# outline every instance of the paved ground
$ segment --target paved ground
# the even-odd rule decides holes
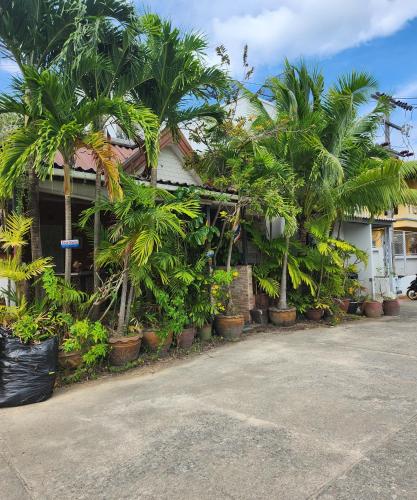
[[[288,335],[260,334],[240,343],[226,346],[149,375],[132,374],[78,386],[57,393],[49,402],[25,407],[0,410],[0,500],[48,499],[346,499],[417,499],[417,303],[404,302],[402,318],[355,322],[340,327],[296,332]]]

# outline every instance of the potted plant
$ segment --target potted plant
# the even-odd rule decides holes
[[[318,299],[314,299],[311,304],[311,305],[305,312],[307,319],[314,321],[320,321],[323,317],[325,313],[325,312],[330,310],[330,306],[326,302],[317,300]]]
[[[95,365],[107,355],[109,349],[108,342],[108,333],[105,327],[98,321],[93,322],[87,319],[77,321],[70,327],[68,336],[63,341],[61,347],[62,351],[66,353],[76,353],[77,357],[81,354],[82,363],[89,367]]]
[[[400,313],[400,303],[398,297],[393,295],[388,295],[383,297],[383,302],[382,304],[384,315],[389,316],[398,316]]]
[[[349,300],[346,311],[349,314],[356,314],[363,301],[361,298],[361,294],[365,289],[361,284],[356,277],[347,277],[345,284],[346,294]],[[357,277],[357,274],[353,275]]]
[[[362,313],[368,317],[373,318],[381,317],[383,314],[382,302],[377,300],[374,300],[368,297],[364,300],[362,307]]]
[[[290,236],[288,234],[285,238],[285,249],[283,254],[281,272],[280,291],[278,303],[277,307],[270,307],[268,310],[270,320],[274,325],[281,326],[290,326],[296,323],[296,307],[289,307],[287,300],[287,280],[288,260],[290,240]]]
[[[198,338],[202,341],[207,341],[211,339],[212,335],[212,325],[211,321],[215,310],[211,294],[211,286],[214,284],[212,275],[205,264],[203,268],[204,261],[202,259],[196,264],[194,273],[198,272],[194,281],[187,294],[189,307],[189,315],[193,324],[197,329]]]
[[[158,353],[161,355],[167,355],[173,341],[173,333],[166,325],[162,325],[161,321],[156,313],[147,311],[144,315],[143,344],[146,350],[153,353]]]
[[[236,340],[241,336],[244,325],[244,315],[235,313],[231,291],[231,284],[238,275],[236,271],[218,269],[213,272],[214,283],[212,287],[212,292],[214,304],[215,316],[214,324],[217,334],[228,340]]]
[[[121,366],[138,358],[143,337],[142,327],[137,323],[128,326],[126,334],[122,336],[112,335],[109,339],[109,348],[110,346],[109,360],[112,365]]]
[[[206,323],[199,327],[198,328],[197,333],[200,340],[204,342],[209,341],[212,337],[212,331],[213,327],[211,323]]]

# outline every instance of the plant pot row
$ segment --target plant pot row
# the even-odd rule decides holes
[[[166,355],[172,344],[173,340],[173,333],[169,334],[164,340],[160,338],[155,330],[146,330],[141,333],[123,337],[110,337],[109,342],[110,349],[109,358],[110,364],[116,366],[121,366],[138,358],[140,350],[143,345],[147,351],[158,353],[162,356]],[[74,352],[59,352],[59,358],[60,366],[65,369],[73,370],[80,366],[82,362],[82,354],[79,350]],[[176,338],[176,346],[182,349],[187,349],[191,347],[197,332],[196,327],[190,327],[184,329]],[[211,339],[212,329],[212,325],[204,325],[198,332],[200,340],[205,341]]]
[[[371,301],[365,301],[361,307],[363,314],[367,316],[372,318],[381,317],[382,315],[391,316],[398,316],[400,313],[400,304],[398,299],[389,299],[382,302],[370,300]]]
[[[361,312],[368,317],[393,316],[399,315],[400,311],[400,304],[398,299],[387,299],[382,302],[374,301],[369,301],[361,302],[348,299],[337,299],[337,303],[342,311],[355,315],[360,307]],[[268,307],[269,320],[276,326],[290,326],[296,323],[296,308],[290,308],[281,310],[274,307]],[[325,314],[325,310],[321,308],[310,308],[305,313],[306,319],[313,321],[320,321]]]

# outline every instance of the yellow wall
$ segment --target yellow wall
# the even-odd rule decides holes
[[[408,205],[406,206],[403,205],[398,207],[398,214],[395,215],[396,222],[394,222],[394,229],[403,230],[417,230],[417,206],[410,206]]]

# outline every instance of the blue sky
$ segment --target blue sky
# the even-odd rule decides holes
[[[354,70],[371,72],[379,83],[380,90],[401,97],[416,97],[411,103],[417,104],[417,17],[417,0],[237,0],[233,2],[222,0],[152,0],[144,4],[137,2],[139,8],[158,12],[183,28],[199,30],[207,34],[211,50],[220,43],[224,44],[232,57],[232,69],[236,78],[242,74],[241,65],[242,48],[246,42],[249,47],[249,62],[256,67],[252,82],[262,82],[266,76],[279,73],[282,60],[285,56],[294,61],[302,57],[308,62],[321,68],[329,85],[340,74]],[[402,149],[410,149],[408,142],[417,146],[417,123],[413,123],[413,114],[397,110],[391,118],[402,125],[415,125],[408,138],[393,132],[392,144]]]
[[[279,73],[282,60],[286,55],[291,61],[302,57],[312,64],[317,64],[325,74],[327,85],[335,80],[339,74],[354,70],[363,70],[371,73],[378,79],[380,90],[401,97],[416,97],[411,102],[417,104],[417,0],[256,0],[237,0],[233,2],[222,0],[148,0],[144,3],[136,0],[139,11],[153,11],[171,19],[174,24],[186,29],[193,29],[206,33],[210,45],[209,59],[215,63],[214,47],[221,43],[225,45],[231,55],[233,76],[239,77],[242,73],[241,64],[242,47],[247,43],[249,47],[249,62],[256,67],[251,83],[262,82],[266,76]],[[0,90],[6,90],[14,69],[12,64],[2,60],[0,64]],[[398,123],[413,125],[413,114],[397,111],[393,117]],[[407,139],[395,133],[393,141],[396,146],[403,146]],[[417,124],[410,134],[410,142],[417,145]]]

